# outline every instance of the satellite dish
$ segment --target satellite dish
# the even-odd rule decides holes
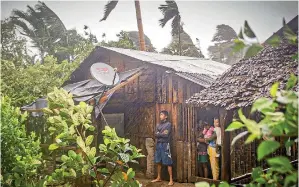
[[[112,67],[107,64],[103,63],[95,63],[91,66],[90,70],[92,77],[101,83],[105,85],[111,86],[119,82],[119,76],[117,72],[115,72],[115,71]]]

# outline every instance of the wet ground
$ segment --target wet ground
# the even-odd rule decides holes
[[[168,185],[169,181],[165,181],[153,183],[150,182],[154,179],[147,179],[141,178],[137,178],[138,181],[145,187],[168,187]],[[173,186],[174,187],[193,187],[196,186],[192,183],[177,183],[175,182]]]

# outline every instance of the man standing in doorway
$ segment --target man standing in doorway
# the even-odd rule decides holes
[[[172,129],[171,123],[168,120],[168,112],[166,111],[161,111],[160,114],[160,121],[161,121],[159,125],[157,125],[155,136],[157,140],[155,155],[155,162],[157,165],[158,175],[156,179],[151,182],[161,182],[161,174],[162,164],[167,166],[168,167],[168,171],[170,178],[170,180],[168,184],[170,186],[174,185],[173,179],[172,176],[172,165],[173,163],[170,150],[171,129]]]

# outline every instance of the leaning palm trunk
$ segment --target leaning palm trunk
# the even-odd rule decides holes
[[[146,49],[145,45],[144,34],[142,20],[141,13],[140,4],[139,0],[135,0],[135,4],[136,14],[137,22],[139,34],[140,49],[141,51],[145,51]]]
[[[135,0],[135,4],[136,14],[138,28],[139,34],[140,49],[141,51],[145,51],[146,47],[145,46],[144,35],[142,23],[141,13],[140,4],[139,0]],[[119,1],[117,0],[111,0],[105,5],[105,9],[104,16],[100,21],[100,22],[106,20],[113,9],[115,8]]]

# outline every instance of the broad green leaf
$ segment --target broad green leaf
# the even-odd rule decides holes
[[[238,35],[238,38],[243,39],[244,39],[243,35],[242,26]]]
[[[289,79],[288,80],[287,84],[286,85],[286,89],[289,90],[291,89],[296,85],[297,81],[297,77],[293,74],[291,74]]]
[[[107,145],[111,142],[110,141],[108,138],[104,138],[104,144]]]
[[[44,108],[43,111],[45,114],[53,114],[53,111],[48,108]]]
[[[252,172],[252,177],[254,180],[260,177],[263,173],[262,168],[258,167],[256,168],[254,168]]]
[[[297,184],[298,182],[298,172],[294,172],[290,175],[287,175],[284,181],[284,187],[287,187],[291,185],[289,185],[290,183]]]
[[[258,126],[256,122],[252,120],[246,118],[243,114],[241,109],[238,110],[239,117],[244,124],[247,128],[249,132],[252,132],[250,133],[257,135],[255,136],[260,136],[261,133],[260,128],[257,128]]]
[[[74,169],[72,167],[71,169],[70,167],[69,172],[72,177],[76,177],[77,175]]]
[[[33,165],[38,165],[42,164],[40,160],[34,159],[32,162]]]
[[[220,187],[230,187],[230,185],[226,182],[222,182],[217,186]]]
[[[254,32],[253,32],[248,23],[247,20],[246,20],[244,24],[244,32],[247,37],[252,38],[256,38],[256,36]]]
[[[93,135],[89,135],[86,139],[85,144],[86,142],[86,146],[92,145],[90,144],[93,142],[94,136]]]
[[[248,144],[252,142],[257,138],[258,138],[258,136],[254,134],[250,134],[245,142],[245,144]]]
[[[293,167],[290,162],[288,158],[283,156],[276,156],[278,157],[271,158],[267,160],[268,164],[274,169],[280,168],[281,169],[284,171],[288,171],[293,170]]]
[[[254,180],[260,184],[265,184],[267,182],[266,179],[265,179],[261,177]]]
[[[244,42],[238,39],[235,39],[234,42],[233,49],[232,47],[232,52],[235,53],[240,51],[244,49],[246,45],[245,46]]]
[[[96,178],[96,172],[95,174],[94,170],[90,170],[89,172],[90,176],[93,176],[91,177]]]
[[[279,86],[279,82],[277,82],[273,84],[270,90],[270,94],[274,99],[276,96],[276,94]]]
[[[93,132],[95,129],[96,128],[92,125],[90,125],[88,129],[89,130]]]
[[[95,157],[96,153],[96,148],[94,147],[92,147],[89,152],[89,154],[91,157]]]
[[[68,152],[68,156],[74,159],[75,157],[76,159],[77,155],[73,150],[69,150]]]
[[[135,175],[135,173],[132,168],[129,168],[127,172],[128,180],[132,179]]]
[[[257,43],[253,44],[247,49],[247,50],[245,54],[245,58],[249,58],[254,56],[258,54],[263,48],[263,46]]]
[[[242,123],[237,121],[232,122],[230,125],[229,125],[225,131],[233,131],[239,129],[243,127],[244,127],[246,126]]]
[[[260,160],[264,158],[266,156],[272,153],[277,150],[280,146],[280,143],[276,142],[277,141],[273,141],[267,140],[269,141],[264,141],[259,145],[257,150],[258,160]]]
[[[49,127],[48,131],[49,130],[51,132],[55,132],[56,130],[57,129],[53,127]]]
[[[197,182],[196,184],[195,182],[195,187],[210,187],[209,183],[205,182]]]
[[[279,45],[281,41],[280,37],[278,35],[274,34],[267,42],[268,44],[274,47],[280,46]]]
[[[108,169],[106,168],[100,168],[102,169],[97,169],[97,171],[101,172],[99,173],[109,174],[110,173]]]
[[[65,155],[62,155],[61,158],[62,161],[65,162],[70,158]]]
[[[59,145],[56,143],[52,144],[51,144],[48,149],[51,151],[55,150],[55,149],[59,148]]]
[[[256,111],[262,111],[264,112],[269,111],[273,111],[274,113],[275,108],[272,107],[273,101],[267,98],[262,97],[262,98],[257,99],[253,104],[252,108],[251,109],[251,113],[255,112]]]
[[[81,149],[85,148],[85,144],[81,136],[78,136],[76,142],[80,148],[83,148]]]

